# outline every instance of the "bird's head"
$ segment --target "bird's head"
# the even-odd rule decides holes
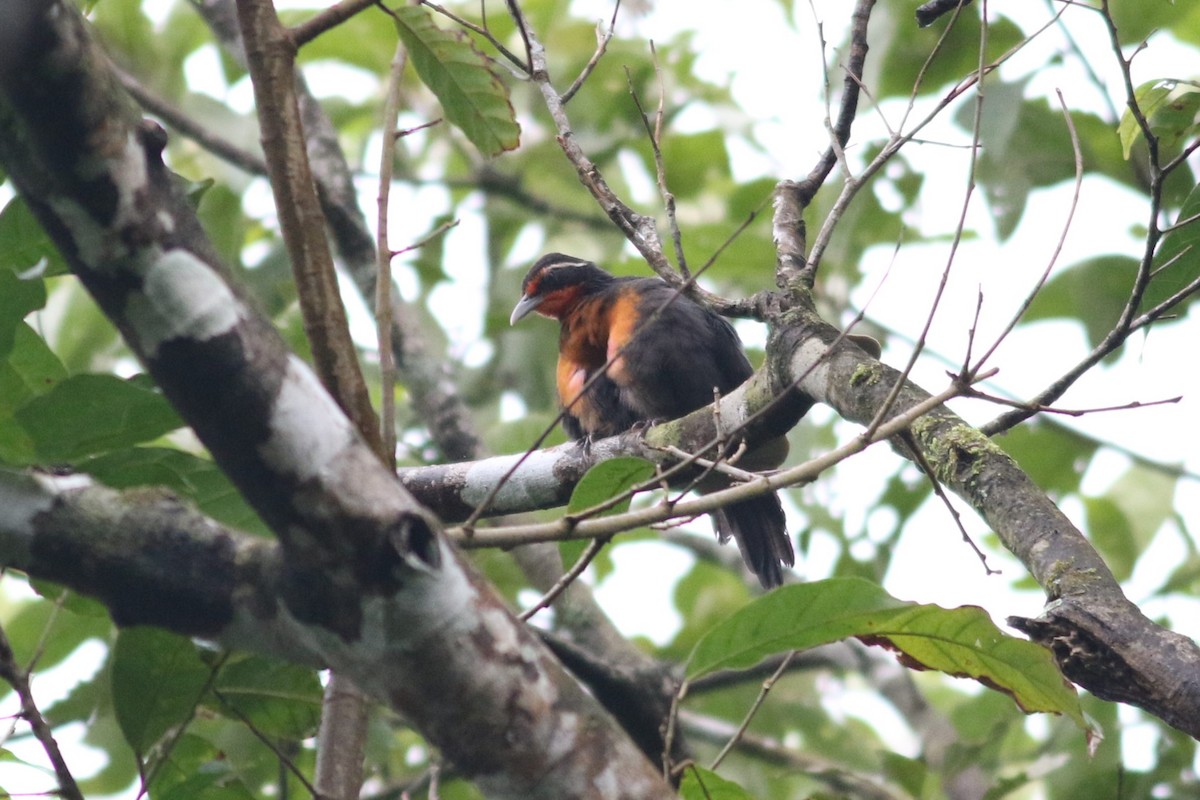
[[[614,281],[613,276],[590,261],[559,253],[551,253],[540,258],[532,266],[524,278],[522,286],[522,296],[511,313],[510,324],[514,324],[532,312],[556,319],[561,319],[572,310],[582,299]]]

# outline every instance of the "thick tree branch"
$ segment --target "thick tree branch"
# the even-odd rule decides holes
[[[340,298],[322,212],[308,160],[295,87],[295,45],[268,0],[238,0],[238,15],[255,95],[260,130],[278,218],[289,256],[314,362],[321,380],[373,449],[391,463],[390,454],[384,454],[377,418],[356,359],[356,350],[351,339],[345,311]]]
[[[14,30],[6,27],[0,81],[0,162],[79,277],[228,476],[280,537],[279,606],[261,611],[275,616],[292,639],[404,714],[490,796],[530,798],[576,797],[587,787],[606,786],[610,797],[668,797],[671,793],[648,761],[509,613],[491,591],[438,534],[436,523],[403,492],[300,360],[289,354],[277,334],[231,289],[186,200],[161,162],[162,131],[143,124],[71,5],[39,0]],[[29,534],[49,509],[35,504],[20,528]]]
[[[1137,705],[1194,737],[1200,736],[1200,648],[1193,641],[1153,623],[1123,593],[1111,572],[1081,532],[998,446],[943,407],[919,419],[909,431],[941,483],[969,503],[1023,563],[1046,592],[1049,601],[1040,621],[1017,622],[1054,650],[1067,677],[1098,696]],[[779,345],[767,348],[772,358],[786,360],[804,392],[834,408],[844,419],[865,424],[873,419],[883,405],[900,374],[844,343],[831,347],[841,334],[811,312],[792,312],[788,325],[775,332]],[[929,398],[925,392],[906,382],[895,400],[893,415]],[[905,439],[895,438],[892,446],[911,458]]]

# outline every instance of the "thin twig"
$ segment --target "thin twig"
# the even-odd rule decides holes
[[[30,682],[30,672],[17,664],[13,650],[4,630],[0,626],[0,677],[10,685],[20,701],[21,715],[29,725],[51,764],[58,783],[57,795],[68,800],[83,800],[83,796],[65,760],[49,725],[37,706],[32,693]]]
[[[579,75],[567,90],[563,92],[561,100],[564,106],[573,98],[593,71],[604,54],[615,32],[615,26],[621,0],[616,0],[612,16],[606,33],[601,33],[600,27],[601,23],[597,24],[597,48]]]
[[[174,105],[144,86],[138,79],[114,66],[115,71],[125,88],[143,108],[161,119],[168,126],[194,141],[202,148],[251,175],[267,175],[267,165],[261,155],[239,147],[209,129]]]
[[[560,594],[568,588],[586,569],[607,543],[609,539],[599,537],[590,541],[583,552],[569,570],[565,572],[547,592],[532,606],[517,616],[520,621],[527,621],[543,608],[548,608]]]
[[[1167,304],[1161,303],[1150,313],[1138,317],[1137,312],[1154,272],[1153,262],[1162,233],[1159,227],[1164,176],[1159,160],[1159,143],[1137,101],[1131,73],[1132,57],[1127,59],[1123,53],[1118,32],[1110,12],[1108,0],[1102,0],[1100,11],[1109,35],[1110,45],[1120,67],[1128,108],[1138,124],[1147,143],[1147,164],[1150,174],[1146,237],[1142,253],[1128,299],[1117,320],[1101,342],[1081,361],[1028,401],[1027,408],[1007,412],[981,426],[980,430],[990,436],[1013,427],[1037,412],[1028,409],[1052,405],[1081,376],[1124,343],[1135,329],[1162,316],[1174,305],[1196,290],[1194,285],[1172,295]]]
[[[915,440],[907,430],[900,434],[900,438],[905,442],[915,461],[929,481],[935,494],[941,501],[948,511],[959,530],[964,542],[970,546],[984,567],[986,575],[1000,574],[1000,570],[993,570],[988,563],[986,555],[970,536],[963,523],[961,515],[955,507],[946,493],[932,466],[918,447]]]
[[[976,174],[984,98],[982,88],[985,66],[987,24],[980,26],[979,60],[976,75],[980,76],[975,85],[976,91],[972,135],[972,143],[967,170],[967,183],[944,267],[923,325],[908,361],[901,370],[898,377],[868,428],[868,430],[887,416],[903,388],[904,384],[920,356],[945,292],[966,225],[966,218],[976,185]],[[964,363],[964,371],[960,377],[968,382],[972,372],[966,371]],[[985,20],[987,8],[985,0],[984,7]]]
[[[294,45],[298,48],[316,38],[323,33],[344,22],[368,7],[379,4],[379,0],[343,0],[323,10],[307,20],[291,28],[290,33]]]
[[[995,352],[1028,310],[1037,295],[1044,286],[1063,249],[1067,235],[1071,228],[1080,197],[1084,171],[1083,158],[1077,131],[1061,90],[1056,90],[1068,132],[1074,156],[1075,177],[1070,205],[1057,242],[1044,271],[1018,310],[992,345],[975,364],[974,369],[979,370]]]
[[[664,116],[665,91],[661,67],[658,62],[655,46],[651,40],[650,47],[655,74],[658,82],[659,96],[653,124],[652,125],[635,87],[631,72],[627,66],[625,70],[630,93],[637,108],[650,142],[655,166],[657,184],[666,212],[679,271],[685,279],[690,277],[682,244],[682,237],[676,213],[676,200],[668,185],[663,155],[661,147],[662,137],[662,125]]]
[[[792,649],[786,655],[773,674],[762,682],[760,690],[755,700],[747,711],[737,729],[711,763],[710,769],[715,771],[746,733],[752,720],[762,706],[774,685],[787,670],[798,651]]]
[[[224,708],[235,716],[244,724],[251,734],[270,750],[289,773],[315,798],[321,796],[301,770],[297,767],[292,758],[254,724],[252,720],[225,696],[223,692],[214,687],[211,692],[220,702]]]
[[[528,62],[521,59],[509,50],[485,28],[475,24],[457,15],[442,6],[428,0],[421,0],[420,4],[425,6],[444,16],[459,25],[483,37],[504,57],[520,70],[527,75],[529,71]]]
[[[384,452],[390,454],[393,463],[396,450],[395,401],[394,390],[396,371],[393,343],[391,250],[389,244],[389,201],[394,162],[401,80],[407,59],[407,52],[402,40],[397,42],[390,68],[383,112],[382,131],[383,144],[380,161],[377,203],[377,241],[376,245],[377,273],[374,299],[381,382],[380,431]]]
[[[1091,414],[1118,411],[1124,411],[1178,403],[1183,399],[1183,395],[1151,401],[1132,401],[1124,404],[1076,409],[1069,409],[1051,406],[1043,406],[1032,408],[1027,404],[972,389],[968,392],[967,396],[1006,406],[1013,408],[1032,411],[1036,414],[1046,413],[1074,417],[1080,417]]]

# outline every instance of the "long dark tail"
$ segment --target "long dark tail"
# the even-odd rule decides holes
[[[787,530],[784,512],[778,495],[772,493],[727,506],[713,513],[712,517],[719,541],[723,543],[732,538],[736,541],[745,563],[755,574],[764,588],[770,589],[782,583],[782,566],[792,567],[795,562],[793,546]]]

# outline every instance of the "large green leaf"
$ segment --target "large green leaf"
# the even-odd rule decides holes
[[[33,440],[38,457],[48,461],[68,461],[92,454],[149,441],[182,426],[182,422],[166,400],[158,393],[134,380],[124,380],[111,375],[88,374],[73,376],[56,384],[48,393],[34,398],[15,412],[15,419]]]
[[[169,730],[191,719],[210,679],[213,670],[200,657],[196,647],[189,639],[157,628],[140,626],[122,630],[118,635],[113,654],[112,677],[112,692],[117,720],[125,739],[136,753],[143,756]]]
[[[60,381],[67,377],[66,370],[42,338],[26,323],[20,322],[13,331],[12,344],[6,358],[0,361],[0,415],[14,411],[33,397],[47,393]]]
[[[504,84],[499,80],[485,57],[461,33],[439,29],[427,8],[407,5],[396,9],[394,15],[396,27],[420,78],[438,98],[449,122],[457,126],[482,153],[492,156],[518,147],[520,130]]]
[[[899,651],[904,664],[919,669],[935,669],[957,677],[968,677],[1008,694],[1027,712],[1043,711],[1067,715],[1083,728],[1085,724],[1075,692],[1063,679],[1046,648],[1001,633],[983,610],[972,606],[949,609],[900,601],[872,582],[856,578],[841,578],[781,587],[756,600],[710,630],[695,646],[686,668],[689,681],[720,669],[746,669],[774,653],[805,649],[851,637]]]
[[[247,800],[254,796],[235,776],[224,753],[210,742],[199,736],[184,734],[160,764],[150,785],[150,796],[158,800]]]

